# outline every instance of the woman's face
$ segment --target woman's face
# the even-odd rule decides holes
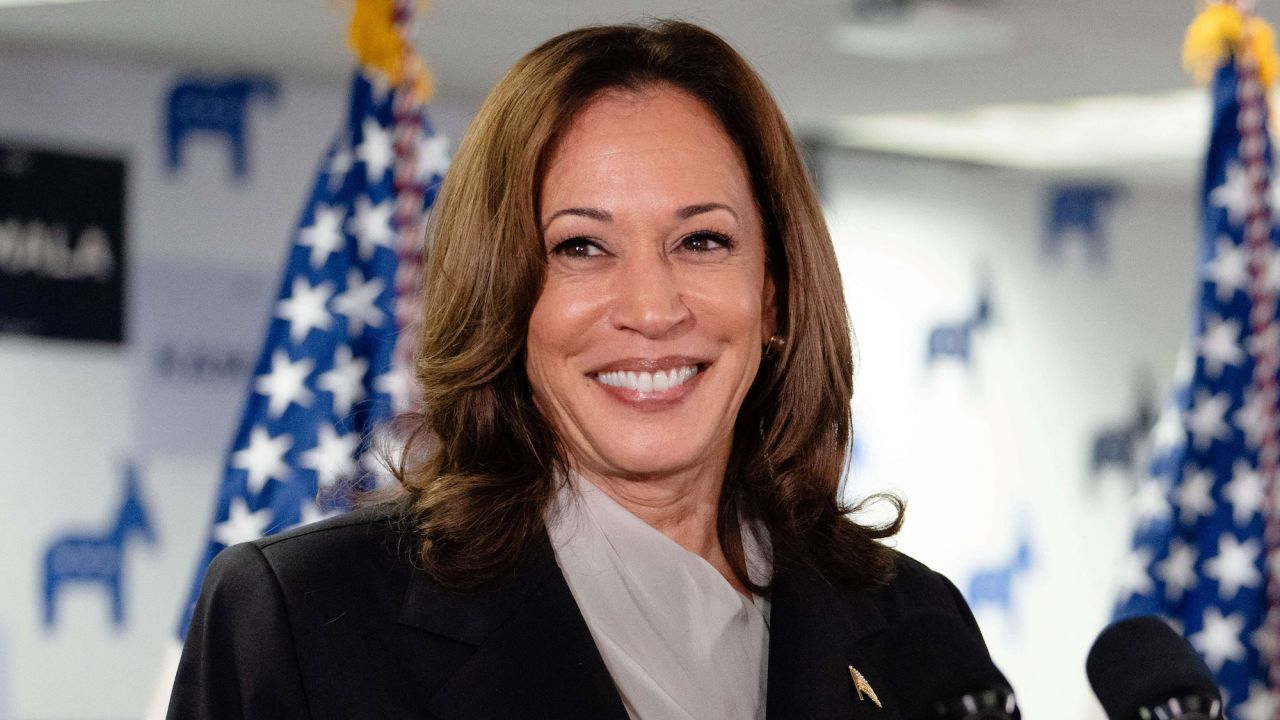
[[[763,228],[740,153],[709,110],[692,96],[666,85],[637,92],[607,92],[585,105],[549,157],[541,189],[540,219],[547,258],[546,280],[529,322],[526,369],[539,405],[552,420],[578,468],[598,476],[640,478],[692,471],[722,472],[729,453],[735,417],[758,369],[762,346],[774,331],[773,285],[766,272]]]

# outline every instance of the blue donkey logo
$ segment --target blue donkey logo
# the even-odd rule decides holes
[[[970,365],[972,340],[976,330],[987,327],[991,321],[991,297],[988,283],[984,280],[972,317],[953,323],[940,324],[931,330],[928,337],[926,364],[931,366],[937,361],[944,358],[953,358],[965,365]]]
[[[1019,518],[1016,545],[1011,555],[999,563],[989,566],[978,568],[970,578],[965,595],[970,606],[976,612],[985,606],[996,607],[1010,614],[1014,608],[1013,585],[1018,576],[1026,574],[1032,568],[1033,558],[1028,520],[1025,515]]]
[[[142,499],[135,469],[132,464],[126,468],[124,496],[112,526],[102,533],[69,534],[55,540],[45,554],[44,610],[43,621],[46,628],[53,626],[56,621],[57,598],[60,588],[69,583],[98,585],[106,591],[110,601],[112,623],[119,628],[124,622],[123,587],[125,546],[131,535],[137,534],[149,543],[155,543],[155,535]]]
[[[1048,198],[1046,227],[1042,244],[1045,257],[1052,260],[1060,258],[1069,237],[1078,237],[1085,250],[1088,261],[1095,266],[1104,266],[1109,260],[1108,239],[1103,226],[1103,216],[1113,203],[1122,198],[1123,193],[1119,187],[1109,184],[1066,184],[1051,188]]]
[[[1094,436],[1091,463],[1091,470],[1095,481],[1105,468],[1114,467],[1130,472],[1134,470],[1139,456],[1139,449],[1155,424],[1157,412],[1153,402],[1148,398],[1144,398],[1130,419],[1121,425],[1102,429]]]
[[[273,101],[277,94],[276,84],[267,77],[240,77],[220,80],[188,78],[181,81],[170,91],[167,102],[168,167],[171,172],[177,169],[181,162],[183,143],[189,134],[200,133],[225,137],[230,146],[232,157],[232,168],[236,178],[243,178],[247,172],[246,114],[248,101],[256,95]]]

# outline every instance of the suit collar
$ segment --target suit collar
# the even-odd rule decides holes
[[[498,583],[464,594],[443,590],[419,570],[413,574],[400,618],[401,623],[475,646],[475,651],[432,697],[427,710],[443,720],[478,720],[482,718],[525,718],[532,719],[598,718],[602,720],[628,720],[624,706],[544,535],[526,559]]]
[[[471,645],[479,646],[543,583],[558,569],[548,546],[544,549],[540,543],[528,560],[518,565],[512,572],[493,583],[469,591],[451,591],[441,587],[422,570],[415,568],[411,576],[399,619],[400,623]]]

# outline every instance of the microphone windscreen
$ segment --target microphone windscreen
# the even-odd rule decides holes
[[[1140,708],[1163,704],[1170,699],[1196,695],[1209,699],[1220,699],[1219,690],[1209,670],[1189,643],[1163,621],[1153,616],[1140,616],[1117,621],[1105,629],[1093,644],[1086,661],[1086,670],[1089,681],[1110,720],[1136,720]]]
[[[931,720],[953,715],[951,709],[966,696],[983,694],[995,690],[1008,690],[1010,685],[994,664],[979,634],[958,618],[945,615],[924,614],[904,621],[895,626],[894,631],[868,641],[868,654],[874,654],[877,672],[888,683],[904,720]],[[985,715],[981,717],[1017,717],[1016,711],[1010,715]]]

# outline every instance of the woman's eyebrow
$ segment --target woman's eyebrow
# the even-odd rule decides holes
[[[716,210],[724,210],[730,213],[736,220],[740,220],[736,211],[731,207],[725,204],[716,202],[709,202],[684,207],[676,211],[676,216],[680,219],[687,219],[694,216]]]
[[[559,210],[552,214],[544,221],[543,226],[544,231],[556,218],[566,215],[571,215],[584,217],[604,222],[608,222],[612,220],[612,216],[609,212],[602,209],[582,207],[572,207]]]
[[[568,215],[584,217],[603,222],[612,222],[612,215],[607,211],[599,208],[579,207],[571,207],[559,210],[548,217],[543,224],[544,231],[557,217]],[[675,216],[680,219],[686,219],[715,210],[724,210],[730,213],[735,219],[739,221],[738,213],[728,205],[716,202],[708,202],[682,207],[675,212]]]

